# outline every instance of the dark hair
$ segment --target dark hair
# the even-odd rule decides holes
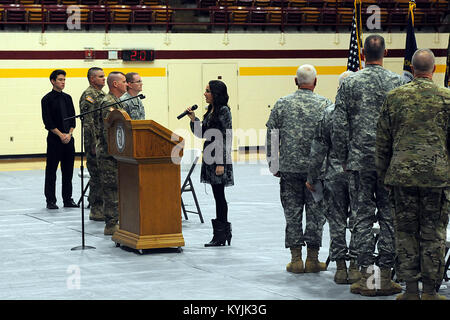
[[[217,80],[212,80],[208,82],[210,90],[213,99],[213,103],[209,105],[207,111],[204,116],[204,118],[210,113],[212,112],[211,117],[212,122],[216,122],[219,112],[220,108],[223,106],[228,106],[229,97],[227,92],[227,88],[224,82]],[[214,106],[214,110],[212,111],[213,106]]]
[[[364,50],[365,62],[369,62],[382,59],[383,58],[385,47],[385,42],[383,37],[379,35],[370,35],[370,36],[366,38],[364,45]]]
[[[56,79],[59,75],[63,75],[66,76],[66,72],[64,70],[58,69],[56,70],[54,70],[50,75],[49,79],[52,80],[56,81]]]
[[[101,71],[103,71],[103,69],[98,67],[92,67],[88,70],[87,77],[89,81],[90,79],[94,74],[94,72]]]
[[[126,82],[129,83],[133,82],[134,76],[139,74],[135,72],[130,72],[125,75],[126,79]]]

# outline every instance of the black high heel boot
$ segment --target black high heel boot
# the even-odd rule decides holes
[[[212,240],[208,243],[204,245],[205,247],[218,246],[224,246],[227,239],[229,244],[231,239],[231,234],[230,232],[230,237],[228,239],[227,232],[227,223],[225,223],[216,219],[212,219],[211,222],[212,222],[213,230],[213,236]]]

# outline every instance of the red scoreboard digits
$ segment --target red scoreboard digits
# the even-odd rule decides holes
[[[122,50],[122,60],[125,61],[134,61],[138,62],[153,61],[154,59],[154,50],[149,50],[134,49],[130,50]]]

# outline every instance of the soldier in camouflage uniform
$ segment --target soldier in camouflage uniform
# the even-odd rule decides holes
[[[326,203],[328,213],[326,217],[329,224],[331,242],[330,245],[330,261],[336,261],[337,270],[335,274],[334,281],[339,284],[354,283],[360,279],[360,274],[356,262],[357,255],[352,227],[354,218],[349,209],[350,201],[347,176],[342,167],[337,157],[331,141],[331,134],[333,123],[333,113],[335,106],[334,104],[327,107],[316,129],[311,146],[310,158],[311,160],[308,171],[308,179],[306,185],[311,191],[315,191],[313,186],[323,175],[324,185],[324,200]],[[348,247],[346,241],[347,219],[349,219],[349,225],[351,232],[350,242]],[[354,73],[351,71],[345,71],[339,78],[340,84],[348,76]],[[350,258],[350,267],[348,273],[345,260]]]
[[[401,292],[401,286],[391,281],[391,269],[394,265],[395,252],[393,219],[389,208],[388,193],[382,184],[377,183],[377,175],[375,165],[375,151],[376,125],[383,102],[387,92],[403,84],[404,78],[383,68],[383,58],[386,53],[384,42],[384,38],[378,35],[371,35],[366,39],[363,52],[365,56],[365,68],[346,78],[339,89],[336,98],[332,137],[332,142],[339,160],[349,175],[349,182],[351,207],[355,214],[354,230],[358,254],[357,262],[361,268],[361,280],[353,284],[350,289],[352,293],[360,294],[368,296],[383,295],[389,295]],[[380,232],[378,244],[378,258],[376,262],[380,269],[381,281],[376,281],[377,287],[370,282],[373,278],[375,242],[372,229],[377,220],[380,226]]]
[[[88,199],[90,206],[90,220],[100,221],[104,221],[102,193],[100,179],[99,169],[97,163],[96,153],[97,133],[95,130],[94,119],[97,114],[91,113],[84,115],[84,146],[86,153],[86,164],[90,176],[89,183],[89,195]],[[79,101],[80,111],[82,113],[93,110],[99,107],[99,105],[105,94],[102,90],[105,84],[105,76],[104,72],[101,68],[93,67],[88,70],[87,76],[90,85],[82,94]]]
[[[450,210],[450,90],[445,88],[440,88],[431,80],[435,69],[435,61],[433,53],[427,49],[416,50],[412,60],[414,81],[389,92],[383,105],[378,123],[376,142],[376,163],[379,179],[391,188],[390,199],[394,213],[394,222],[398,263],[397,273],[400,278],[406,281],[406,293],[399,295],[396,299],[419,299],[418,282],[421,278],[423,285],[422,299],[440,300],[446,298],[436,294],[436,288],[440,283],[444,274],[446,233]]]
[[[318,254],[322,239],[323,226],[325,222],[325,209],[323,201],[315,202],[311,193],[305,188],[309,158],[309,152],[315,128],[325,108],[331,101],[313,92],[317,81],[315,68],[310,65],[303,65],[298,68],[295,81],[299,89],[290,95],[280,98],[276,103],[266,124],[267,130],[266,150],[270,170],[276,177],[280,177],[280,196],[286,220],[285,241],[286,248],[290,248],[292,258],[290,263],[286,266],[287,271],[296,273],[307,272],[317,272],[326,270],[326,265],[318,261]],[[304,266],[301,256],[302,248],[306,242],[307,248],[307,259]],[[306,205],[306,227],[304,233],[302,226],[303,206]]]
[[[104,120],[114,108],[123,109],[120,103],[112,107],[107,107],[102,110],[101,115],[97,117],[97,126],[99,134],[96,151],[100,172],[103,195],[103,210],[105,217],[105,224],[104,235],[113,235],[118,229],[118,221],[119,217],[118,210],[118,172],[117,161],[113,156],[109,155],[107,142],[108,140],[108,134],[107,129],[104,124]],[[120,102],[120,98],[126,90],[126,82],[125,75],[121,72],[111,72],[108,76],[107,83],[110,91],[102,100],[100,107],[108,106],[114,103]]]
[[[128,87],[128,91],[123,94],[120,99],[123,100],[131,98],[138,95],[142,90],[142,80],[139,74],[134,72],[132,72],[125,75]],[[122,104],[125,110],[130,116],[132,120],[145,120],[145,110],[142,102],[140,98],[136,98],[131,100],[126,101]]]

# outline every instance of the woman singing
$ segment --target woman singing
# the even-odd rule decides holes
[[[231,157],[232,131],[232,119],[230,110],[228,103],[229,98],[226,85],[221,81],[212,79],[206,87],[204,95],[208,104],[207,112],[203,115],[203,121],[200,121],[190,107],[186,110],[190,112],[188,115],[191,120],[190,125],[192,131],[194,135],[205,140],[203,148],[203,152],[200,181],[211,185],[216,205],[216,219],[212,219],[213,233],[213,239],[204,247],[215,246],[224,246],[226,241],[230,245],[232,236],[231,231],[231,225],[228,221],[228,208],[225,196],[225,187],[234,185],[233,172]]]

